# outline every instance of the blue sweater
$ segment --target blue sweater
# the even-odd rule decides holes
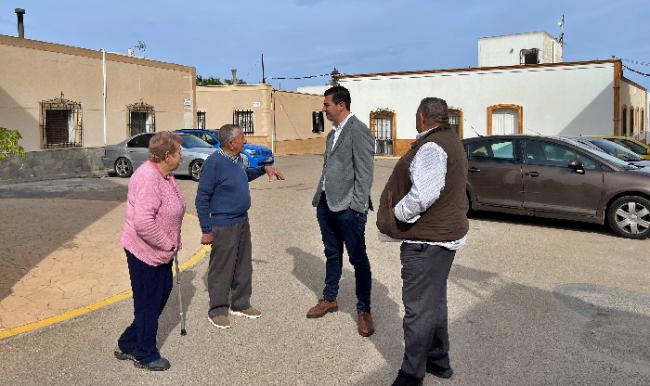
[[[202,232],[209,234],[214,226],[225,226],[235,224],[248,219],[247,212],[251,204],[250,192],[248,182],[253,180],[265,173],[260,170],[253,168],[248,168],[244,165],[240,156],[235,161],[218,149],[207,158],[203,165],[197,191],[195,202]]]

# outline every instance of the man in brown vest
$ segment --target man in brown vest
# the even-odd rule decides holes
[[[447,280],[456,251],[464,245],[468,228],[466,196],[467,164],[465,153],[458,137],[448,124],[448,107],[444,100],[437,98],[423,98],[416,114],[416,127],[418,134],[410,149],[397,163],[382,193],[377,218],[381,241],[401,241],[400,254],[403,284],[402,299],[405,307],[404,328],[405,351],[403,362],[393,386],[420,385],[426,373],[442,378],[450,378],[453,373],[448,354],[449,348],[447,320]]]

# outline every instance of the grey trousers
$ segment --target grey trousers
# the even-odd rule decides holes
[[[455,252],[442,247],[425,244],[413,243],[402,243],[400,250],[400,257],[402,265],[401,275],[403,282],[402,298],[405,308],[405,314],[403,322],[405,349],[401,370],[422,380],[425,374],[427,362],[431,362],[441,368],[450,368],[448,351],[449,347],[447,301],[447,280],[455,254]]]
[[[252,251],[250,227],[248,220],[235,224],[221,227],[217,226],[213,227],[212,232],[214,239],[209,263],[207,283],[209,298],[209,307],[208,316],[213,317],[219,315],[228,315],[229,309],[238,310],[243,310],[250,307],[250,299],[252,292]]]

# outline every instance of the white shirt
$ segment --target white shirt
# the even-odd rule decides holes
[[[342,129],[353,114],[349,113],[347,117],[337,126],[332,124],[332,128],[334,132],[334,135],[331,148],[330,147],[330,151],[333,149],[342,130]],[[325,177],[323,177],[322,191],[325,191]]]
[[[398,221],[409,223],[415,223],[421,216],[439,197],[445,185],[445,178],[447,170],[447,154],[440,146],[433,142],[427,142],[419,148],[409,168],[412,185],[410,191],[394,206],[394,214]],[[440,246],[452,250],[458,250],[465,244],[467,235],[458,240],[447,242],[429,242],[394,239],[379,232],[379,240],[389,242],[405,241],[411,243],[423,243]],[[433,129],[417,134],[417,138],[421,138]]]

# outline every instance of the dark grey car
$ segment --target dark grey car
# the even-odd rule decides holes
[[[129,177],[133,171],[148,159],[148,150],[149,142],[154,133],[143,133],[131,137],[115,145],[106,146],[103,160],[105,167],[113,172],[120,177]],[[193,180],[198,181],[200,177],[201,168],[206,158],[216,150],[213,146],[204,141],[189,134],[179,134],[183,140],[181,147],[181,161],[177,169],[173,174],[190,176]]]
[[[629,238],[642,239],[650,236],[650,169],[629,164],[598,150],[587,149],[582,145],[566,138],[516,135],[512,136],[492,136],[471,138],[463,140],[468,159],[468,200],[472,210],[494,211],[543,217],[575,220],[603,224],[607,223],[616,234]]]

